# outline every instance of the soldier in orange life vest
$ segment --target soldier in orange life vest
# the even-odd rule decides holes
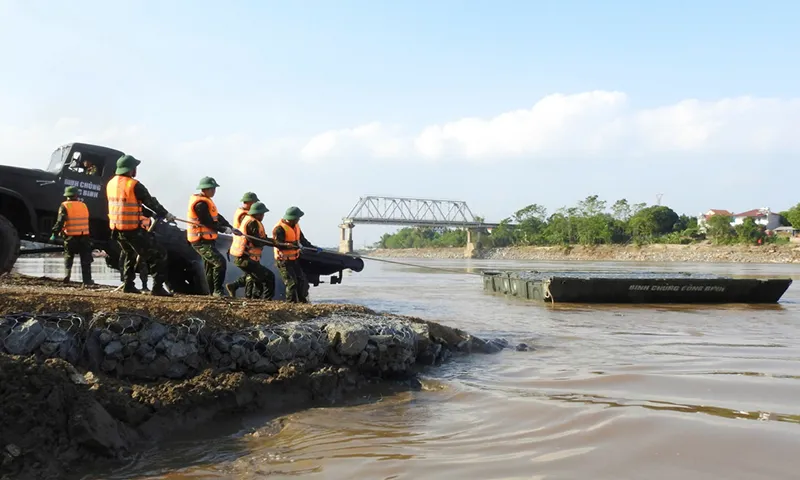
[[[247,236],[239,235],[234,237],[229,253],[234,257],[234,264],[245,273],[237,281],[226,285],[226,289],[231,296],[235,296],[235,286],[240,283],[243,278],[250,277],[254,287],[250,293],[246,292],[246,298],[263,298],[270,300],[274,297],[275,281],[274,274],[266,267],[260,263],[264,246],[270,245],[262,222],[264,215],[269,209],[261,202],[255,202],[251,207],[241,223],[239,230]],[[262,239],[266,241],[262,242],[254,239]]]
[[[174,221],[175,217],[171,214],[153,197],[142,183],[135,179],[137,167],[141,162],[132,156],[124,155],[118,159],[115,175],[106,186],[109,222],[112,238],[116,239],[126,256],[124,271],[123,293],[139,293],[134,284],[137,260],[148,264],[148,270],[154,279],[150,294],[156,296],[173,296],[164,287],[164,283],[167,279],[167,253],[141,225],[142,205],[168,221]]]
[[[212,199],[219,184],[211,177],[205,177],[200,180],[197,189],[201,190],[201,194],[194,194],[190,197],[187,216],[190,223],[187,229],[187,239],[194,249],[199,253],[203,260],[210,293],[214,296],[224,297],[223,286],[226,270],[226,260],[216,248],[215,243],[219,233],[233,233],[233,229],[229,222],[221,215]]]
[[[63,195],[67,198],[59,208],[56,222],[52,230],[51,241],[55,241],[58,234],[64,234],[64,255],[66,272],[64,282],[70,282],[74,258],[76,254],[80,257],[82,280],[83,284],[87,286],[95,284],[91,274],[91,265],[93,261],[92,252],[92,245],[89,227],[89,210],[85,203],[78,198],[78,189],[74,186],[67,186]]]
[[[276,244],[291,244],[295,247],[282,246],[274,248],[275,261],[286,288],[286,300],[290,302],[308,303],[308,292],[309,286],[305,275],[299,263],[300,250],[301,246],[321,251],[323,250],[311,244],[304,236],[298,224],[299,219],[305,214],[297,206],[289,207],[282,218],[275,226],[273,230],[273,238]]]
[[[235,212],[233,219],[233,228],[239,230],[243,220],[248,213],[252,205],[259,200],[256,194],[252,192],[246,192],[241,199],[242,204]],[[254,298],[253,290],[254,284],[251,275],[247,274],[239,278],[235,282],[226,285],[226,289],[231,296],[235,296],[237,290],[242,287],[245,287],[245,298]],[[268,208],[265,212],[269,212]]]

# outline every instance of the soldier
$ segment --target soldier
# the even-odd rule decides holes
[[[63,195],[67,198],[60,206],[50,240],[54,242],[59,234],[64,234],[64,257],[66,274],[63,280],[65,283],[70,281],[75,254],[79,255],[81,264],[82,282],[85,286],[96,284],[92,279],[91,266],[93,262],[92,251],[92,245],[89,226],[89,210],[85,203],[78,198],[78,189],[74,186],[67,186]]]
[[[241,222],[248,213],[253,203],[260,201],[256,194],[252,192],[246,192],[243,196],[241,200],[242,204],[235,212],[233,220],[233,229],[240,229]],[[270,211],[267,208],[266,212]]]
[[[193,194],[189,201],[187,216],[190,223],[187,229],[187,239],[194,249],[199,253],[203,260],[210,293],[214,296],[220,297],[224,296],[223,286],[226,270],[226,260],[215,247],[215,242],[218,237],[218,233],[233,233],[233,229],[229,222],[221,215],[212,199],[219,184],[211,177],[203,177],[196,188],[201,190],[201,194]]]
[[[298,207],[292,206],[287,209],[283,217],[275,226],[273,230],[273,237],[275,244],[274,253],[276,264],[286,287],[286,300],[290,302],[308,303],[308,283],[304,273],[299,264],[300,246],[315,249],[320,253],[322,249],[311,244],[304,236],[297,221],[305,214]],[[278,246],[278,244],[291,244],[295,247]]]
[[[140,293],[134,284],[137,261],[147,263],[149,273],[153,275],[154,282],[150,294],[156,296],[173,296],[163,287],[167,277],[167,252],[141,227],[142,204],[167,221],[174,221],[175,217],[170,213],[153,197],[142,183],[135,179],[137,166],[142,162],[130,155],[123,155],[117,161],[115,175],[108,183],[106,187],[108,202],[109,222],[112,238],[117,240],[126,257],[124,269],[124,280],[123,293]]]
[[[249,211],[254,202],[259,202],[257,195],[252,192],[246,192],[241,199],[242,204],[235,212],[233,219],[233,229],[239,229],[242,221]],[[254,298],[253,289],[253,278],[248,274],[239,278],[233,283],[226,285],[226,289],[231,296],[235,296],[237,290],[242,287],[245,287],[245,298]],[[269,212],[268,208],[265,212]]]
[[[234,258],[234,264],[245,273],[237,281],[226,285],[226,289],[231,296],[235,296],[235,286],[240,283],[243,278],[250,277],[254,285],[252,293],[246,292],[246,298],[265,298],[270,301],[274,296],[275,282],[275,276],[270,270],[260,263],[263,247],[270,244],[262,222],[264,215],[269,209],[260,201],[254,203],[242,221],[240,227],[241,232],[236,232],[229,252]],[[254,239],[262,239],[266,241],[260,242]],[[238,233],[245,233],[239,236]]]
[[[141,291],[145,292],[149,292],[148,283],[148,276],[149,272],[146,262],[136,260],[136,266],[142,286]],[[125,272],[124,268],[127,256],[124,250],[122,250],[119,259],[119,265],[121,281],[124,283],[125,279]],[[154,239],[153,235],[149,231],[152,221],[151,217],[143,216],[141,219],[141,227]]]

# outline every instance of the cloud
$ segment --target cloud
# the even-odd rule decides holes
[[[368,153],[377,158],[415,158],[429,160],[463,160],[493,162],[509,159],[540,157],[549,158],[615,156],[635,157],[639,156],[682,153],[693,154],[800,153],[800,136],[795,134],[795,126],[800,124],[800,99],[780,99],[741,97],[709,101],[691,99],[660,107],[637,109],[632,107],[626,94],[621,92],[593,91],[573,95],[555,94],[544,97],[529,108],[502,113],[490,118],[465,118],[425,127],[418,133],[402,135],[374,123],[350,129],[330,131],[315,137],[302,148],[304,152],[316,159]]]

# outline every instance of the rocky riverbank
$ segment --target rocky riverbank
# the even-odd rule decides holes
[[[488,249],[477,258],[499,260],[548,261],[603,261],[634,262],[679,262],[702,263],[800,263],[800,245],[794,244],[751,246],[740,245],[720,246],[705,244],[693,245],[645,245],[641,246],[605,245],[590,247],[580,246],[562,247],[515,247]],[[369,256],[391,258],[464,259],[464,248],[427,248],[425,249],[380,249],[363,253]]]
[[[215,416],[251,410],[299,408],[321,402],[334,402],[369,385],[392,383],[395,387],[414,388],[419,369],[446,361],[450,356],[475,352],[494,353],[508,346],[503,340],[484,341],[462,331],[419,319],[378,313],[358,305],[308,305],[185,296],[164,298],[113,293],[110,288],[85,289],[51,280],[12,276],[0,280],[0,429],[0,478],[64,478],[74,466],[118,461],[179,428],[190,428]]]

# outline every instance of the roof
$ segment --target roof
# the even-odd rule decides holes
[[[723,215],[731,216],[733,215],[732,212],[726,211],[728,210],[715,209],[711,209],[708,211],[712,213],[710,214]]]
[[[752,210],[740,213],[733,215],[736,217],[757,217],[766,216],[766,212],[760,209],[754,209]]]

